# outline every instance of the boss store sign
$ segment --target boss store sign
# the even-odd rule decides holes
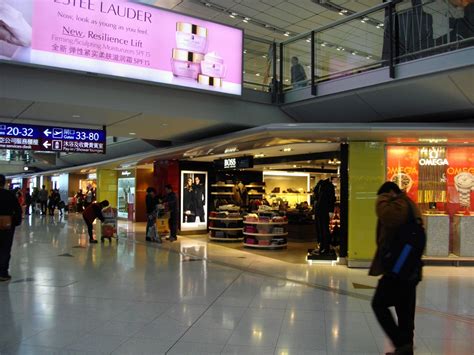
[[[221,170],[241,169],[252,168],[253,166],[253,157],[251,156],[247,156],[243,157],[228,158],[216,160],[215,159],[214,164],[215,168]]]

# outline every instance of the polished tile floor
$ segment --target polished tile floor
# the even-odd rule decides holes
[[[366,276],[367,270],[348,269],[344,266],[310,265],[283,261],[207,242],[203,238],[179,237],[179,242],[147,245],[143,242],[144,225],[122,222],[119,226],[120,241],[88,246],[82,219],[76,214],[63,219],[47,217],[31,217],[17,230],[11,266],[12,282],[0,284],[0,354],[7,354],[319,354],[380,354],[391,349],[370,309],[370,297],[377,279]],[[427,267],[425,279],[419,287],[416,327],[416,354],[474,354],[474,269],[463,267]]]

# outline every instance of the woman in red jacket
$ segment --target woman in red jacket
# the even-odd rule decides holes
[[[103,223],[104,217],[102,213],[102,209],[109,206],[109,201],[105,200],[98,203],[92,203],[84,210],[83,214],[83,218],[88,228],[89,240],[90,243],[97,243],[97,240],[93,238],[93,223],[98,217]]]

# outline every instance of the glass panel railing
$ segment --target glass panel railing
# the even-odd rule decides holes
[[[283,47],[283,91],[300,88],[310,85],[311,61],[311,39],[310,36],[307,38],[303,38],[289,43]]]
[[[404,2],[397,5],[394,17],[395,41],[399,46],[395,45],[395,57],[398,62],[403,62],[429,56],[443,52],[474,45],[474,5],[472,1],[456,0],[443,1],[441,0],[431,0],[422,2],[419,0],[414,0],[410,2]]]
[[[354,16],[352,20],[340,24],[315,33],[315,81],[320,82],[354,74],[380,67],[384,62],[382,56],[384,37],[384,29],[386,25],[384,22],[385,14],[385,8],[372,13],[359,16]]]
[[[390,66],[390,76],[395,77],[394,65],[399,63],[465,47],[474,45],[474,3],[470,0],[407,0],[382,3],[360,13],[352,14],[333,23],[314,30],[314,84],[321,82],[355,74],[385,66]],[[291,90],[311,85],[311,32],[298,36],[283,43],[282,71],[283,75],[283,91]]]
[[[270,92],[273,76],[273,43],[263,41],[253,38],[245,37],[244,44],[244,69],[243,73],[244,81],[244,88],[261,91]]]

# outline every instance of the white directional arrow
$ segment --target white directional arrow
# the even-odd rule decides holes
[[[43,145],[47,150],[51,145],[52,144],[48,142],[50,141],[45,141],[43,144]]]
[[[48,137],[49,137],[49,136],[51,133],[52,132],[48,129],[46,129],[46,131],[45,129],[43,133]]]

